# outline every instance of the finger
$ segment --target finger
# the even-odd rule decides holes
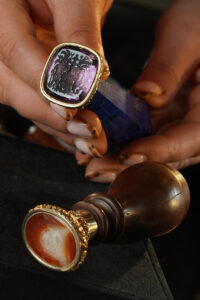
[[[198,156],[188,158],[181,161],[179,161],[171,163],[168,163],[166,164],[173,168],[178,169],[182,169],[196,164],[200,162],[200,155],[196,155]]]
[[[195,70],[193,75],[192,78],[192,82],[196,83],[200,83],[200,70],[199,65],[196,70]]]
[[[66,120],[69,121],[73,119],[73,118],[76,114],[78,110],[79,109],[72,109],[66,108],[64,107],[51,102],[50,105],[53,110],[60,116]]]
[[[48,28],[53,27],[53,23],[52,16],[47,5],[45,1],[41,0],[36,0],[38,1],[32,0],[27,0],[31,10],[31,17],[33,18],[34,22],[42,26]]]
[[[90,162],[91,158],[91,156],[87,154],[81,152],[77,150],[76,149],[75,156],[76,160],[78,165],[81,166],[85,166]]]
[[[84,154],[88,154],[89,156],[100,157],[107,151],[107,140],[105,136],[103,129],[99,137],[95,139],[85,139],[78,137],[75,135],[67,133],[63,133],[49,127],[43,124],[41,124],[37,122],[37,126],[47,133],[51,135],[59,137],[60,139],[69,144],[76,147],[78,151],[83,153]]]
[[[139,77],[132,90],[136,95],[144,99],[153,107],[159,107],[170,101],[183,84],[189,77],[197,66],[199,62],[200,55],[199,51],[200,45],[200,34],[199,36],[200,27],[199,18],[200,2],[193,0],[191,1],[176,1],[164,15],[159,22],[156,35],[155,46],[151,54],[147,65],[140,77]]]
[[[104,52],[102,44],[101,29],[101,21],[104,14],[105,1],[101,1],[85,0],[84,2],[81,0],[73,1],[73,6],[71,1],[67,0],[60,0],[59,2],[55,0],[46,0],[53,17],[54,22],[54,26],[57,40],[59,43],[68,42],[73,42],[85,45],[86,46],[97,51],[104,58]],[[105,59],[104,61],[105,69],[109,68]]]
[[[107,150],[108,145],[107,142],[106,136],[104,130],[102,130],[100,136],[94,139],[90,139],[92,138],[85,139],[81,137],[78,137],[74,139],[74,144],[79,151],[94,157],[98,157],[96,158],[102,157],[102,156]]]
[[[38,26],[40,25],[35,25],[36,37],[39,43],[45,48],[48,53],[50,53],[54,47],[56,47],[57,44],[54,31],[53,30],[43,29],[45,28]]]
[[[16,109],[19,114],[28,119],[34,120],[41,123],[45,124],[52,128],[56,129],[57,131],[66,132],[67,134],[66,125],[66,121],[62,118],[57,115],[46,102],[41,101],[41,100],[37,93],[32,89],[23,81],[0,61],[0,83],[1,81],[0,88],[0,103],[11,106]]]
[[[191,108],[195,107],[196,105],[200,104],[200,85],[196,85],[192,90],[189,96],[189,101],[188,101]]]
[[[37,41],[35,37],[35,33],[33,24],[31,20],[25,7],[21,3],[23,2],[18,0],[13,2],[12,0],[4,1],[1,1],[2,7],[0,14],[1,23],[0,32],[0,52],[1,60],[29,85],[39,92],[40,90],[39,86],[41,73],[44,65],[48,56],[46,51]]]
[[[85,137],[89,137],[94,138],[98,137],[101,133],[102,129],[101,123],[97,115],[93,112],[87,109],[83,109],[85,110],[79,110],[75,117],[76,118],[71,121],[67,122],[67,130],[72,134]]]
[[[144,138],[131,143],[123,149],[119,158],[123,165],[132,165],[141,162],[147,161],[170,162],[175,162],[187,159],[187,158],[196,156],[200,149],[200,124],[194,121],[186,121],[181,124],[172,126],[159,134]]]
[[[64,148],[65,146],[64,142],[65,143],[66,143],[74,148],[73,152],[75,152],[74,142],[74,138],[76,138],[72,135],[67,133],[63,133],[56,130],[50,127],[39,122],[34,122],[37,126],[39,128],[46,133],[51,136],[55,137],[59,144],[60,143]],[[61,139],[63,142],[63,143],[60,141]],[[59,139],[56,138],[58,137]],[[67,146],[66,147],[67,149]]]
[[[73,154],[75,150],[74,147],[68,144],[59,138],[55,136],[48,134],[44,131],[45,129],[43,125],[39,123],[37,123],[37,126],[33,125],[32,125],[26,133],[23,139],[29,142],[41,145],[47,147],[57,150]],[[42,128],[43,128],[43,130],[39,129]],[[45,130],[48,131],[48,130],[49,129]]]
[[[48,30],[44,30],[44,29],[38,26],[36,26],[36,32],[38,41],[46,48],[44,49],[52,50],[56,45],[55,35],[53,31]],[[75,116],[78,110],[79,109],[72,109],[66,108],[62,106],[56,104],[52,102],[50,104],[53,110],[66,120],[68,121],[72,120],[74,116]]]
[[[90,161],[86,168],[85,177],[90,180],[96,182],[105,183],[109,183],[113,181],[117,176],[120,172],[126,168],[126,166],[124,166],[120,165],[117,159],[117,155],[115,154],[107,154],[102,158],[100,159],[94,158]]]

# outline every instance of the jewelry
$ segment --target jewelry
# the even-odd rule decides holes
[[[103,72],[103,64],[101,56],[95,51],[85,46],[73,43],[64,43],[55,47],[51,53],[47,61],[42,74],[40,85],[41,91],[45,98],[54,103],[69,108],[84,108],[89,103],[97,89],[101,76],[105,76],[105,73],[110,73],[108,68]]]

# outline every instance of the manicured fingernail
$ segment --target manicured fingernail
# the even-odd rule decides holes
[[[64,107],[51,102],[50,105],[53,110],[59,115],[68,121],[70,121],[71,120],[73,116],[71,112]]]
[[[89,161],[88,159],[86,160],[77,160],[77,165],[80,166],[87,166],[87,165]]]
[[[110,71],[109,67],[108,67],[104,68],[104,69],[102,73],[101,78],[102,80],[106,80],[110,75]]]
[[[85,178],[95,182],[107,183],[111,182],[115,179],[117,175],[116,172],[110,170],[108,171],[102,171],[92,172],[92,171],[85,174]]]
[[[82,166],[87,166],[87,165],[91,159],[91,155],[90,157],[89,155],[82,152],[81,151],[77,157],[77,155],[75,156],[77,161],[76,160],[77,164],[77,165]]]
[[[66,127],[67,127],[68,132],[72,133],[71,134],[83,136],[88,137],[92,137],[92,135],[89,129],[88,130],[88,125],[85,123],[81,122],[77,120],[72,120],[68,122]]]
[[[138,163],[145,162],[147,159],[146,155],[140,154],[133,154],[129,155],[125,154],[121,154],[123,155],[120,155],[119,160],[121,164],[129,166],[129,165],[133,165]]]
[[[160,96],[163,94],[163,90],[162,89],[159,85],[154,82],[150,81],[139,81],[141,82],[137,82],[133,87],[130,92],[137,97],[144,99],[154,96]]]
[[[79,138],[78,138],[74,140],[74,144],[78,150],[84,153],[88,154],[92,156],[98,157],[99,158],[103,156],[99,153],[99,152],[95,147],[95,146],[88,142],[83,139]]]
[[[56,136],[53,138],[58,142],[60,146],[67,150],[68,150],[69,153],[73,153],[74,154],[76,149],[75,148],[75,147],[67,143],[58,137]]]

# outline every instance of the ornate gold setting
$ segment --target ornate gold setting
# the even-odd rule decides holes
[[[88,244],[89,237],[90,237],[88,225],[85,219],[81,215],[80,211],[67,211],[57,206],[50,205],[46,204],[41,204],[43,205],[38,205],[32,209],[30,209],[28,213],[25,217],[22,226],[22,231],[23,239],[27,248],[31,254],[35,257],[37,261],[49,268],[54,270],[61,271],[71,271],[75,270],[83,263],[85,259],[87,254]],[[71,231],[74,237],[76,244],[76,255],[73,261],[68,266],[60,267],[56,267],[49,264],[44,261],[32,250],[27,241],[26,237],[25,228],[26,230],[26,225],[30,217],[39,213],[46,213],[55,216],[59,220],[66,224],[66,225]]]
[[[88,105],[95,93],[98,87],[98,85],[103,73],[103,61],[101,57],[97,52],[90,48],[76,43],[63,43],[58,45],[53,49],[48,58],[43,71],[42,74],[40,82],[40,88],[41,92],[46,99],[54,103],[67,108],[83,108]],[[98,66],[95,78],[93,83],[87,95],[81,102],[77,104],[71,103],[65,103],[54,98],[47,94],[44,88],[44,82],[46,71],[48,67],[48,65],[54,54],[59,48],[63,47],[64,46],[76,46],[82,49],[85,49],[89,51],[95,55],[98,61]]]

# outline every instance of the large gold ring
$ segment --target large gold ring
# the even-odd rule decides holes
[[[41,91],[45,98],[54,103],[69,108],[82,108],[89,104],[89,103],[97,89],[99,81],[105,74],[103,67],[102,57],[95,51],[85,46],[73,43],[64,43],[55,47],[51,53],[47,61],[42,74],[40,85]],[[109,70],[105,71],[109,73]]]

